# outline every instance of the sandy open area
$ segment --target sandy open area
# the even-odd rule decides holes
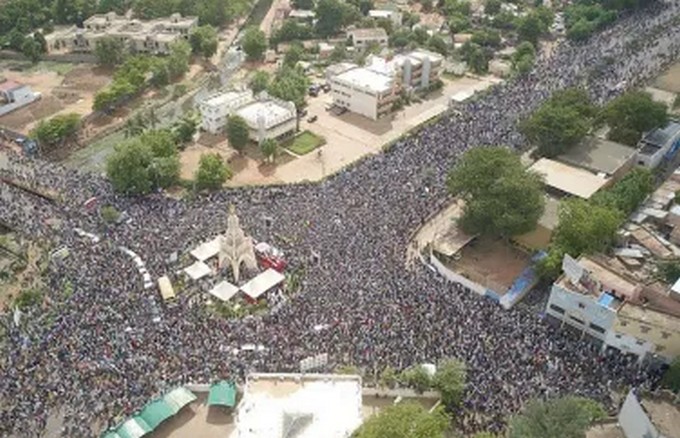
[[[186,407],[175,416],[162,423],[157,429],[148,435],[149,438],[227,438],[235,430],[234,419],[230,409],[221,407],[208,407],[205,403],[205,394],[195,402]]]
[[[64,113],[76,113],[83,116],[91,112],[95,92],[109,84],[111,78],[109,72],[91,65],[84,64],[75,67],[63,76],[54,71],[42,70],[33,72],[17,71],[7,69],[0,71],[0,76],[10,80],[29,85],[33,91],[41,93],[41,99],[6,115],[0,117],[0,124],[27,134],[40,119],[52,117],[57,114]]]
[[[674,64],[663,74],[658,77],[654,83],[654,87],[655,87],[671,92],[676,93],[680,93],[680,62]]]

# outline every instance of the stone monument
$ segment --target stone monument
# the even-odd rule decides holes
[[[257,262],[254,251],[254,247],[250,236],[246,236],[240,225],[239,219],[236,215],[234,206],[232,205],[229,210],[229,214],[227,222],[227,228],[224,234],[220,236],[219,245],[218,261],[220,270],[224,268],[226,264],[230,265],[235,282],[238,283],[240,275],[240,269],[241,263],[245,264],[246,269],[253,271],[257,270]]]

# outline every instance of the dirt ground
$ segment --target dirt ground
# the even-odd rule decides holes
[[[502,296],[512,284],[517,276],[524,270],[529,262],[528,256],[510,245],[501,241],[492,241],[475,239],[464,247],[461,251],[461,257],[454,265],[454,269],[466,277],[493,290]]]
[[[188,180],[193,179],[193,175],[198,168],[200,159],[203,154],[218,153],[228,163],[236,153],[236,151],[228,147],[226,140],[211,147],[196,143],[186,148],[180,155],[180,161],[181,165],[180,178]]]
[[[109,83],[111,79],[110,71],[89,65],[77,65],[65,74],[61,76],[57,71],[45,70],[24,72],[7,69],[0,70],[0,76],[10,80],[29,85],[33,91],[42,93],[41,99],[27,106],[0,117],[0,123],[10,128],[27,134],[40,119],[51,117],[60,113],[77,113],[81,115],[85,115],[91,112],[94,94]]]
[[[198,400],[182,410],[175,416],[162,423],[157,429],[148,435],[149,438],[227,438],[235,431],[234,419],[229,409],[218,407],[209,407],[204,403],[205,395]]]
[[[625,438],[623,431],[614,423],[612,424],[606,424],[595,426],[589,429],[586,433],[586,438]]]
[[[654,86],[655,87],[671,92],[676,93],[680,93],[680,62],[674,64],[663,74],[656,79]]]

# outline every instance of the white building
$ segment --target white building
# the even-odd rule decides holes
[[[380,47],[387,47],[388,43],[388,36],[384,28],[379,27],[373,28],[353,29],[347,31],[347,37],[356,49],[364,49],[372,44],[376,44]]]
[[[365,67],[358,67],[344,64],[329,67],[328,74],[331,87],[334,105],[341,107],[375,120],[390,113],[393,105],[402,91],[408,92],[425,89],[439,79],[443,57],[438,54],[422,50],[417,50],[403,55],[398,55],[389,60],[373,56],[369,58]]]
[[[680,147],[680,123],[671,120],[664,128],[657,128],[645,134],[638,145],[637,164],[652,169],[656,168],[664,159],[672,159],[675,155]]]
[[[252,89],[242,91],[228,91],[214,95],[200,102],[198,106],[202,117],[202,129],[213,134],[221,133],[226,125],[230,115],[237,115],[243,118],[249,126],[251,140],[259,143],[268,138],[280,139],[294,133],[297,127],[297,112],[293,102],[287,102],[271,97],[265,92],[260,93],[257,97],[253,96]]]
[[[397,10],[370,10],[368,14],[370,18],[379,19],[388,19],[392,22],[394,26],[402,26],[402,13]]]
[[[335,76],[330,79],[331,88],[334,105],[341,107],[375,120],[391,112],[392,105],[398,97],[398,90],[394,77],[376,72],[368,68],[358,67],[346,71]]]
[[[638,355],[640,362],[648,356],[669,363],[677,354],[680,337],[680,318],[639,304],[653,300],[642,287],[590,258],[582,257],[577,261],[566,255],[563,262],[564,274],[553,284],[546,308],[547,314],[580,331],[591,339],[602,344],[602,348],[612,347],[622,352]]]
[[[362,386],[360,377],[348,375],[300,374],[250,374],[246,380],[243,397],[238,406],[235,419],[236,429],[230,438],[292,437],[301,438],[347,438],[362,423]]]
[[[27,105],[40,98],[40,93],[33,92],[29,86],[12,81],[0,82],[0,115],[6,114],[17,109]]]

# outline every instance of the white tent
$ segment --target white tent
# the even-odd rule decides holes
[[[206,264],[200,261],[198,261],[183,270],[193,280],[198,280],[208,275],[212,274],[211,268]]]
[[[223,281],[219,283],[209,291],[210,294],[223,301],[227,301],[237,294],[239,290],[236,286],[227,281]]]
[[[190,252],[193,257],[200,261],[204,261],[208,259],[217,255],[219,251],[220,247],[220,241],[218,236],[211,240],[200,245]]]
[[[284,281],[285,277],[284,275],[275,270],[270,268],[265,271],[266,272],[261,273],[241,287],[242,291],[251,298],[256,299],[264,293]]]

